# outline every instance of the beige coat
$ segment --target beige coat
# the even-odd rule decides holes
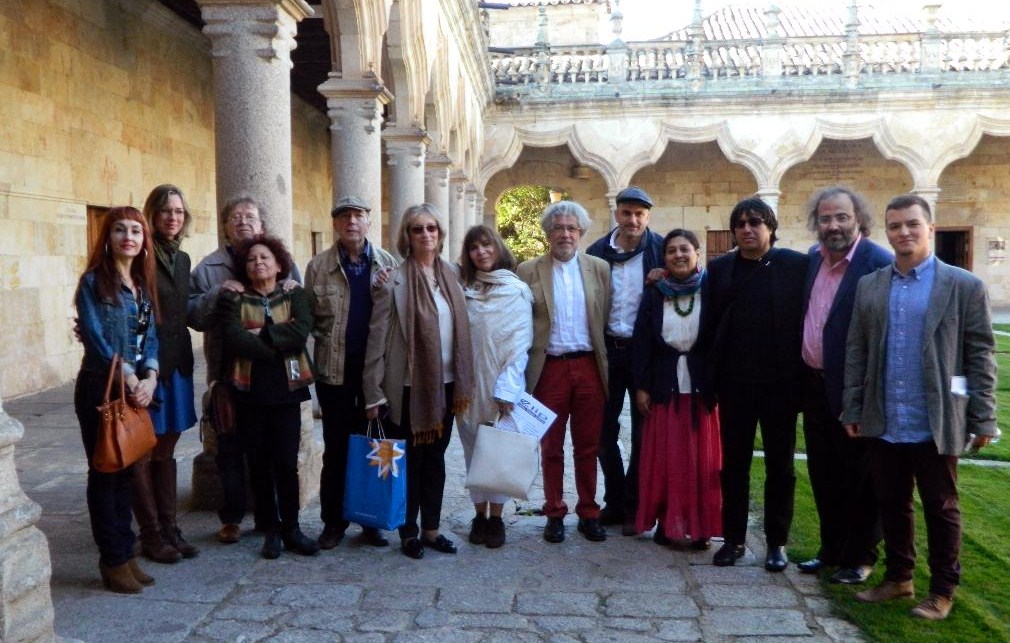
[[[381,404],[389,406],[389,421],[401,425],[403,389],[412,379],[413,366],[406,343],[406,327],[408,320],[403,317],[407,308],[408,286],[404,268],[402,264],[390,276],[389,280],[380,288],[373,289],[373,307],[364,366],[363,387],[366,409]],[[454,279],[446,287],[460,289],[460,297],[463,298],[461,287]]]
[[[553,316],[554,301],[553,294],[553,259],[549,253],[522,263],[517,270],[518,277],[529,285],[533,294],[534,336],[526,371],[527,390],[531,392],[535,389],[545,363]],[[610,313],[611,301],[610,267],[605,261],[579,252],[577,256],[581,273],[591,340],[604,391],[608,391],[608,374],[607,355],[604,340],[604,331]]]
[[[343,385],[346,348],[346,328],[350,298],[350,287],[339,257],[338,247],[335,243],[331,248],[315,256],[308,264],[305,275],[305,288],[308,294],[314,321],[312,334],[315,338],[314,354],[318,381],[337,386]],[[372,273],[384,267],[396,267],[398,261],[384,250],[371,244],[371,263],[370,268]]]

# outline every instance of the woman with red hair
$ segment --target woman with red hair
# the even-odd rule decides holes
[[[122,358],[122,373],[131,403],[146,408],[152,401],[158,377],[157,300],[154,251],[149,227],[141,212],[134,207],[112,207],[104,217],[100,234],[90,254],[86,270],[80,279],[75,298],[84,355],[75,388],[75,407],[88,460],[87,500],[93,535],[100,554],[99,566],[104,586],[111,591],[121,593],[140,593],[143,585],[154,583],[153,579],[142,571],[134,558],[135,535],[131,527],[131,467],[115,473],[102,473],[93,468],[93,458],[100,423],[97,407],[101,405],[107,378],[115,353]]]

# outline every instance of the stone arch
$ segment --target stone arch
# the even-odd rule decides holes
[[[550,123],[536,123],[520,127],[508,124],[495,124],[490,126],[485,137],[489,144],[486,155],[486,160],[480,170],[478,177],[478,188],[484,190],[492,176],[515,165],[525,147],[542,148],[566,145],[578,165],[588,166],[603,178],[605,185],[604,193],[608,193],[620,188],[618,171],[598,147],[589,148],[577,132],[577,126],[569,123],[564,124]]]
[[[343,80],[353,80],[368,78],[381,79],[381,67],[383,48],[383,37],[387,28],[389,10],[387,4],[390,0],[323,0],[322,9],[327,30],[331,35],[331,58],[334,63],[334,70],[340,70]]]
[[[756,191],[758,184],[750,169],[729,159],[713,135],[706,142],[699,129],[694,141],[685,142],[670,140],[664,147],[663,153],[651,164],[640,169],[629,179],[628,183],[640,186],[651,196],[655,204],[651,211],[649,227],[660,235],[680,226],[697,232],[702,244],[702,254],[707,251],[706,231],[727,229],[729,212],[741,198]]]
[[[807,159],[792,166],[783,176],[779,184],[781,192],[779,203],[780,237],[783,245],[804,250],[815,241],[813,233],[808,230],[805,206],[810,196],[818,189],[831,185],[844,185],[862,194],[870,204],[876,222],[871,234],[877,242],[884,243],[880,218],[884,207],[893,196],[913,190],[915,178],[905,163],[884,153],[877,144],[877,139],[868,131],[864,136],[856,138],[823,137]]]
[[[609,204],[606,195],[608,190],[605,178],[599,172],[591,171],[587,178],[572,178],[571,169],[578,161],[572,149],[564,141],[551,146],[527,146],[522,148],[512,164],[493,173],[477,187],[486,196],[489,207],[496,205],[502,193],[509,188],[522,185],[545,185],[560,188],[571,194],[571,198],[587,208],[593,224],[583,237],[583,247],[609,230],[611,217]]]
[[[395,1],[391,4],[386,35],[385,53],[389,64],[388,71],[392,78],[396,88],[392,104],[393,118],[397,127],[413,127],[424,129],[424,112],[426,91],[428,86],[428,69],[419,3]]]

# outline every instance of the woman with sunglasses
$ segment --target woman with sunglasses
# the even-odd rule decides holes
[[[435,207],[425,203],[406,209],[397,237],[397,250],[405,259],[385,283],[373,290],[373,307],[365,362],[363,387],[368,420],[378,419],[382,408],[388,409],[389,435],[407,440],[407,500],[406,523],[399,528],[402,553],[417,560],[423,557],[425,548],[455,555],[456,545],[439,532],[445,477],[444,453],[448,445],[454,416],[467,410],[473,395],[473,364],[470,329],[464,295],[451,266],[439,257],[446,236]]]
[[[152,584],[155,580],[141,570],[134,557],[135,534],[132,530],[130,513],[132,466],[114,473],[99,472],[92,465],[100,423],[97,407],[102,404],[106,383],[114,355],[122,357],[122,373],[131,405],[148,408],[153,398],[159,372],[157,328],[158,315],[154,252],[148,223],[137,209],[128,206],[111,208],[104,217],[98,239],[91,251],[86,270],[80,279],[75,298],[81,340],[84,346],[84,355],[75,386],[74,403],[89,464],[86,494],[92,532],[100,554],[99,567],[104,588],[117,593],[140,594],[143,585]]]

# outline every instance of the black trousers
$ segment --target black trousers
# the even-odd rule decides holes
[[[131,491],[132,467],[116,473],[101,473],[91,466],[98,435],[99,419],[97,408],[102,402],[107,375],[80,371],[76,382],[74,399],[75,411],[79,421],[83,445],[89,463],[87,477],[86,497],[93,537],[99,550],[100,562],[106,566],[116,566],[124,564],[134,556],[135,535],[132,529]]]
[[[900,582],[912,579],[915,564],[913,488],[918,487],[926,524],[931,593],[950,598],[959,584],[961,569],[959,561],[962,534],[957,489],[957,457],[940,455],[933,441],[919,444],[893,444],[880,439],[870,439],[869,448],[872,474],[877,491],[885,544],[886,580]]]
[[[797,413],[794,397],[797,392],[779,382],[750,382],[744,381],[720,387],[719,404],[723,457],[721,477],[724,537],[729,543],[744,544],[746,536],[750,490],[750,470],[757,427],[760,423],[763,444],[766,478],[764,488],[764,526],[768,546],[779,546],[787,543],[793,512],[795,481],[794,458]]]
[[[807,466],[820,524],[820,547],[817,557],[827,564],[850,568],[874,564],[878,557],[877,549],[882,536],[876,498],[871,477],[866,439],[848,437],[841,423],[829,411],[823,376],[820,372],[807,368],[804,375],[804,431],[807,455]]]
[[[637,508],[638,488],[638,468],[642,419],[634,403],[634,390],[631,371],[631,348],[625,343],[631,340],[617,340],[608,336],[606,340],[608,363],[608,397],[605,404],[598,450],[598,458],[604,478],[605,489],[604,500],[607,507],[624,513],[627,520],[633,519]],[[626,392],[631,396],[631,452],[627,472],[625,470],[619,447],[619,438],[621,427],[619,420],[623,408]]]
[[[246,512],[248,490],[247,481],[246,448],[240,425],[235,431],[227,434],[217,433],[217,451],[215,456],[222,497],[222,505],[218,512],[219,519],[222,524],[241,524]],[[260,515],[256,512],[256,525],[260,526]],[[236,404],[236,423],[240,422],[237,408],[240,404]]]
[[[443,434],[433,442],[421,444],[417,443],[410,429],[410,387],[404,387],[403,392],[401,425],[391,425],[386,436],[406,440],[407,476],[407,506],[405,523],[398,529],[401,540],[417,537],[419,533],[417,521],[420,514],[420,530],[434,530],[439,529],[446,474],[444,455],[449,443],[454,415],[451,410],[454,386],[450,383],[445,385],[446,412],[442,420]]]
[[[270,406],[239,402],[236,406],[236,415],[247,449],[252,487],[258,526],[265,531],[291,531],[299,526],[299,485],[297,461],[300,442],[301,424],[301,412],[299,403]]]
[[[324,449],[320,485],[320,500],[321,518],[325,526],[345,529],[349,523],[343,518],[343,509],[349,436],[353,434],[363,434],[367,426],[362,388],[363,357],[348,356],[345,361],[343,385],[333,385],[317,381],[315,387],[322,414]]]

